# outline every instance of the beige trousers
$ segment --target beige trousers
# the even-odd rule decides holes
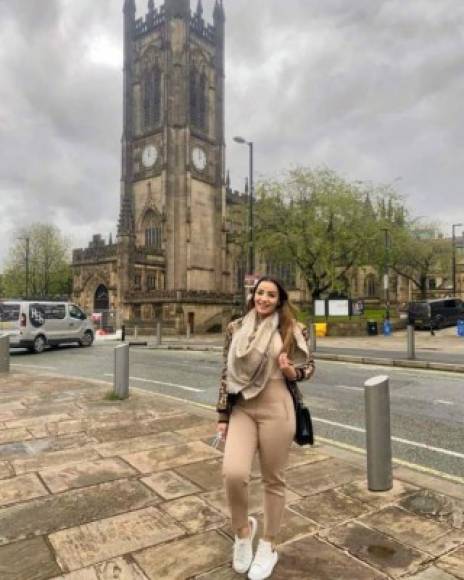
[[[248,488],[253,458],[258,450],[264,487],[264,536],[274,538],[278,534],[285,505],[285,487],[284,470],[288,460],[289,452],[295,432],[295,417],[292,399],[283,379],[271,379],[259,395],[249,401],[240,396],[231,413],[224,453],[223,474],[227,498],[229,504],[234,532],[248,526]]]

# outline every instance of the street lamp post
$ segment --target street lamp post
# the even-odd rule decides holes
[[[254,214],[253,210],[254,196],[253,173],[253,143],[246,140],[242,137],[234,137],[235,142],[248,145],[249,149],[249,204],[248,208],[249,212],[248,223],[248,274],[253,274],[255,269],[254,235]]]
[[[456,257],[455,234],[455,228],[463,226],[462,222],[456,224],[452,224],[452,276],[453,292],[453,296],[456,296]]]
[[[388,258],[389,240],[390,242],[389,233],[390,235],[389,229],[385,227],[386,228],[382,228],[384,232],[384,263],[383,284],[384,292],[385,309],[386,311],[385,316],[386,320],[390,318],[389,288],[389,271]]]
[[[17,239],[22,240],[24,240],[26,245],[25,250],[25,276],[26,274],[25,281],[25,298],[27,299],[29,295],[29,265],[30,243],[30,239],[29,235],[24,237],[20,237]]]

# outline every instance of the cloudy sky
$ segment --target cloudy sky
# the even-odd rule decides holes
[[[227,20],[227,100],[226,105],[227,161],[234,188],[241,188],[248,170],[246,149],[231,140],[237,133],[255,142],[257,175],[266,175],[297,164],[331,167],[352,180],[394,183],[416,215],[440,220],[448,233],[452,222],[464,221],[464,119],[461,105],[464,93],[464,0],[224,0]],[[115,234],[118,210],[122,119],[122,0],[0,0],[0,243],[0,266],[16,227],[40,220],[58,224],[77,246],[86,245],[92,233]],[[205,16],[211,18],[214,0],[204,0]],[[138,15],[144,14],[147,0],[138,0]]]

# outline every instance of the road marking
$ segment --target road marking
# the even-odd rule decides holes
[[[412,441],[402,438],[391,436],[393,441],[411,446],[420,448],[446,455],[452,456],[457,458],[464,459],[464,454],[450,450],[442,448],[427,445],[423,443]],[[367,431],[362,428],[344,424],[316,417],[312,417],[313,421],[314,421],[342,428],[352,431],[363,433]]]
[[[427,369],[411,367],[406,367],[387,365],[378,365],[370,363],[364,363],[324,359],[316,359],[316,367],[321,364],[327,363],[329,364],[344,365],[348,365],[352,367],[358,367],[380,370],[383,374],[387,374],[390,372],[403,373],[414,377],[418,374],[424,374],[438,376],[440,375],[449,380],[456,380],[456,382],[462,382],[462,373],[451,370],[443,370]],[[437,362],[435,361],[421,361],[424,362]],[[445,363],[448,364],[460,364],[458,363]],[[456,377],[451,376],[456,374]]]
[[[168,386],[192,392],[203,392],[203,389],[198,389],[191,387],[171,383],[136,377],[129,377],[130,380],[149,383],[160,385]],[[104,373],[104,377],[105,376],[113,377],[113,374]]]
[[[452,401],[442,400],[434,400],[433,402],[436,404],[453,405],[456,403],[450,402]]]
[[[338,385],[334,388],[341,389],[351,391],[364,391],[364,388],[362,387],[348,386]]]
[[[456,476],[418,464],[409,462],[393,457],[392,459],[393,463],[407,467],[424,473],[443,478],[456,483],[464,484],[464,478]],[[355,452],[359,454],[366,455],[366,451],[364,449],[328,438],[316,436],[316,440],[344,449]]]
[[[13,366],[22,367],[40,369],[51,370],[56,370],[59,368],[57,367],[48,366],[36,365],[22,364],[18,363],[11,364],[11,366]]]

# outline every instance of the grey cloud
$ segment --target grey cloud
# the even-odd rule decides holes
[[[224,0],[227,21],[226,88],[227,161],[235,187],[241,187],[248,169],[246,149],[231,141],[236,133],[256,142],[256,174],[265,175],[296,164],[329,165],[351,179],[378,182],[395,182],[416,213],[440,218],[445,222],[464,221],[464,209],[461,201],[463,124],[461,97],[464,91],[464,62],[462,58],[463,0],[351,0]],[[51,217],[71,234],[78,245],[85,243],[92,232],[115,230],[119,196],[122,83],[121,66],[110,67],[83,59],[90,41],[100,36],[119,46],[122,42],[122,0],[0,0],[0,194],[1,200],[0,227],[3,232],[11,231],[14,225]],[[210,20],[215,0],[203,0],[206,17]],[[146,0],[137,1],[139,16],[146,10]]]

